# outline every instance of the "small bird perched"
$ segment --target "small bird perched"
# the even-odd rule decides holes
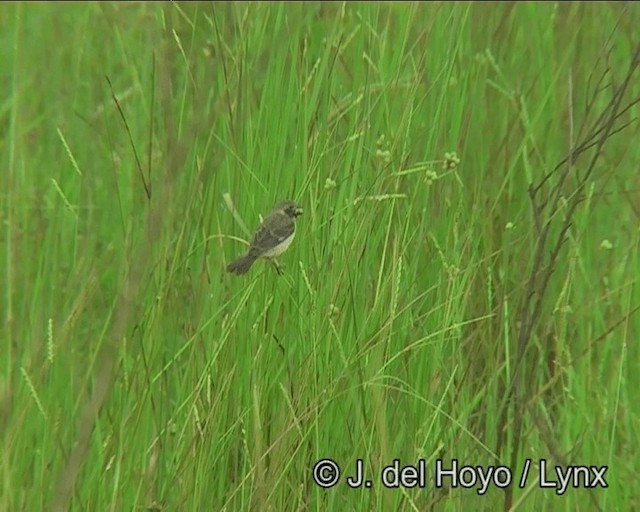
[[[282,254],[290,245],[295,235],[295,218],[303,213],[303,209],[291,200],[285,200],[276,205],[267,216],[258,228],[251,241],[249,249],[246,255],[227,265],[227,271],[236,274],[245,274],[258,258],[272,259]]]

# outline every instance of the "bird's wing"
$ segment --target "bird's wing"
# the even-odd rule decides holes
[[[278,245],[291,236],[295,230],[295,223],[290,217],[283,213],[279,212],[273,214],[266,218],[262,225],[258,229],[253,238],[251,244],[251,251],[260,254]]]

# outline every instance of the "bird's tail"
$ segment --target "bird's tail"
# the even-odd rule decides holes
[[[231,273],[238,274],[243,274],[247,272],[256,260],[256,255],[248,254],[243,257],[231,263],[227,267],[227,271]]]

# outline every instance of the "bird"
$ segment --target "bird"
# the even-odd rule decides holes
[[[229,264],[226,269],[230,273],[238,275],[247,273],[253,264],[258,258],[271,259],[276,258],[288,249],[295,236],[295,219],[303,213],[303,209],[293,200],[284,200],[277,204],[265,218],[256,231],[251,240],[249,249],[245,255]]]

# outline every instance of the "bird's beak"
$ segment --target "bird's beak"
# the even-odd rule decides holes
[[[303,209],[301,207],[297,207],[295,211],[295,216],[298,216],[303,214]]]

